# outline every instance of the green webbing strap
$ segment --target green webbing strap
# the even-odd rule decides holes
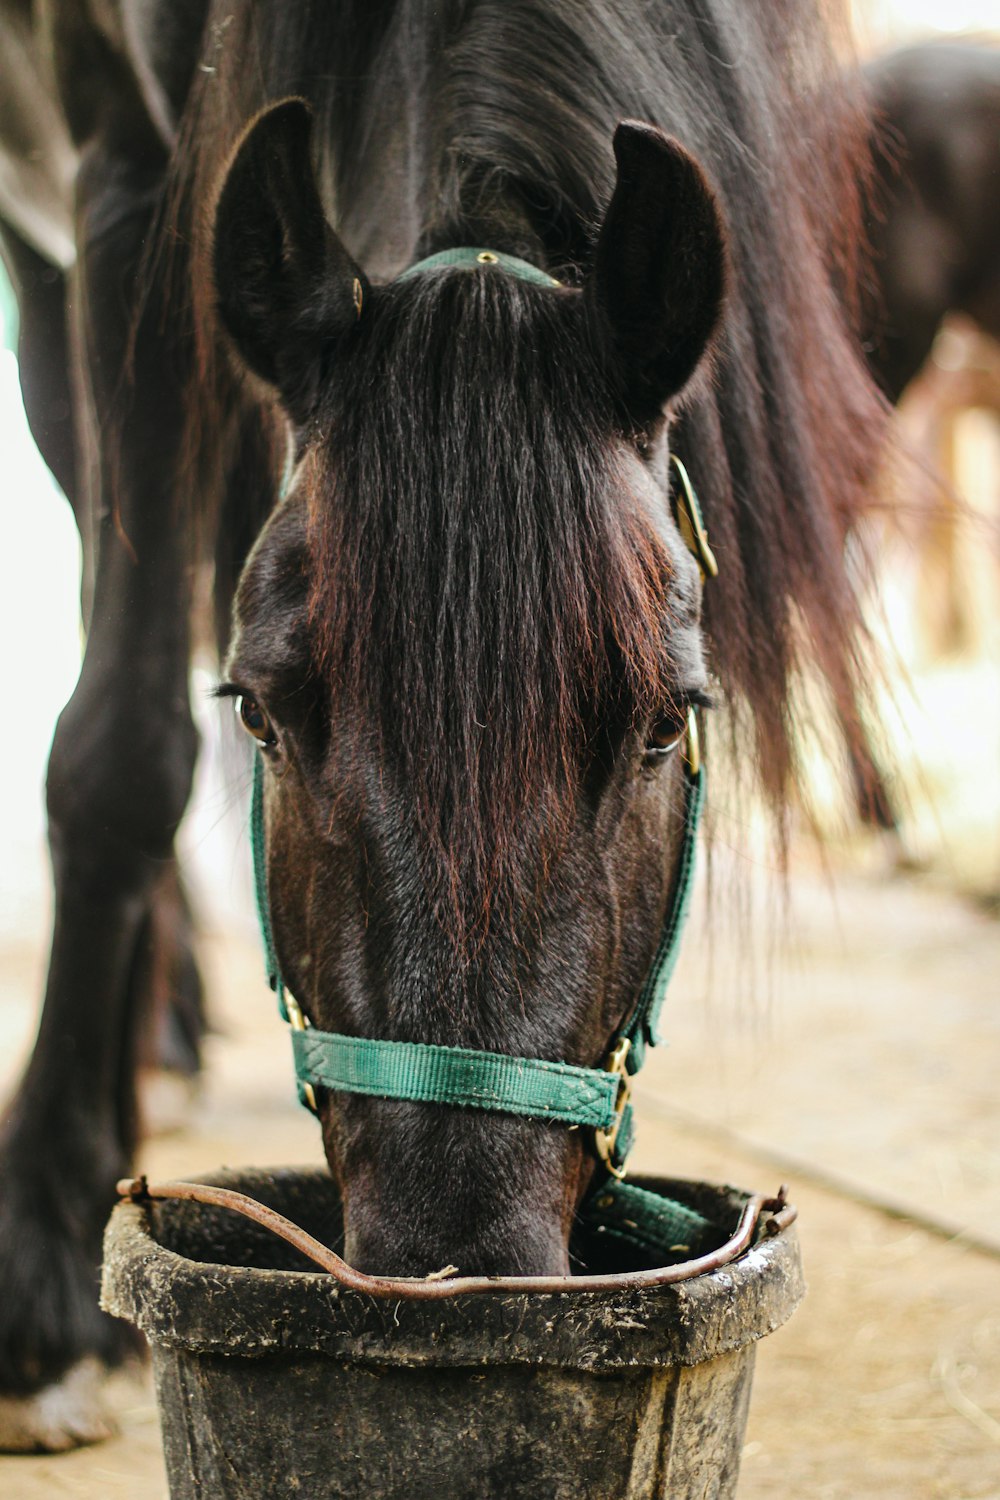
[[[563,1063],[454,1047],[367,1039],[308,1029],[291,1032],[298,1081],[339,1091],[418,1102],[475,1108],[609,1131],[614,1123],[618,1079],[603,1070],[579,1068]]]
[[[290,1021],[273,938],[267,883],[266,849],[263,782],[263,760],[260,751],[254,753],[254,762],[250,827],[255,901],[264,952],[266,977],[270,986],[276,995],[282,1021]]]
[[[591,1225],[602,1235],[625,1242],[629,1247],[657,1255],[666,1251],[685,1259],[697,1256],[718,1243],[718,1233],[704,1216],[683,1204],[632,1184],[610,1178],[586,1197],[579,1210],[579,1217],[583,1223]]]
[[[685,769],[684,830],[674,889],[654,960],[635,1009],[623,1033],[630,1038],[629,1070],[636,1073],[644,1062],[646,1046],[659,1044],[659,1017],[678,959],[681,940],[689,911],[694,882],[698,832],[705,798],[706,774],[703,765],[693,774]]]
[[[636,1005],[619,1035],[631,1043],[624,1063],[630,1078],[638,1072],[644,1063],[646,1045],[657,1045],[659,1015],[677,962],[694,883],[698,832],[705,798],[706,774],[703,765],[692,774],[685,765],[684,824],[676,877],[656,954]],[[622,1169],[632,1147],[634,1136],[634,1112],[630,1101],[625,1107],[612,1152],[611,1165],[615,1171]]]
[[[541,269],[517,257],[485,249],[472,247],[457,247],[440,252],[424,259],[402,273],[396,280],[405,281],[418,274],[439,269],[462,268],[472,268],[485,265],[494,265],[521,280],[548,287],[558,287],[560,283]]]

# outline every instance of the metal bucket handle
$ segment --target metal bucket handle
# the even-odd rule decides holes
[[[717,1250],[671,1266],[609,1275],[507,1277],[476,1277],[451,1275],[451,1268],[424,1278],[394,1278],[374,1276],[356,1270],[316,1238],[273,1209],[244,1194],[206,1184],[183,1181],[149,1184],[145,1176],[119,1180],[116,1190],[121,1198],[140,1204],[152,1200],[187,1200],[240,1213],[277,1235],[349,1289],[378,1298],[437,1300],[468,1294],[535,1292],[539,1293],[608,1292],[633,1287],[651,1287],[684,1281],[717,1269],[735,1260],[753,1244],[759,1227],[764,1236],[777,1235],[797,1218],[797,1209],[787,1203],[784,1185],[773,1198],[755,1194],[747,1200],[733,1235]]]

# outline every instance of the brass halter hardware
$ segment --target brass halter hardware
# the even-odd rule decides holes
[[[616,1164],[614,1150],[632,1090],[632,1077],[626,1068],[626,1060],[631,1048],[631,1039],[622,1036],[613,1048],[604,1065],[604,1070],[618,1078],[618,1090],[615,1102],[615,1119],[609,1130],[595,1130],[594,1138],[597,1155],[610,1174],[619,1179],[625,1176],[625,1163]]]
[[[283,996],[289,1024],[293,1031],[306,1031],[309,1024],[303,1012],[295,999],[286,989]],[[304,1100],[307,1106],[314,1115],[318,1115],[318,1110],[315,1092],[311,1083],[305,1081],[302,1085],[302,1092]]]
[[[708,537],[697,498],[685,466],[675,454],[671,454],[671,460],[676,469],[681,482],[681,488],[676,498],[676,512],[679,529],[683,540],[696,559],[704,577],[716,578],[719,572],[717,560],[709,544]]]
[[[695,706],[688,707],[686,737],[685,758],[689,772],[692,777],[697,776],[701,765],[701,752],[697,713]]]

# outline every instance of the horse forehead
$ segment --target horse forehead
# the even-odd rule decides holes
[[[323,470],[336,466],[336,456],[325,448],[309,456],[311,461],[302,464],[289,489],[263,529],[245,565],[235,601],[235,635],[230,661],[236,658],[264,676],[314,669],[310,622],[317,582],[317,561],[310,546],[310,515],[327,477]],[[622,491],[609,502],[640,508],[644,523],[667,559],[665,638],[664,648],[682,673],[700,666],[701,576],[696,562],[681,537],[659,476],[642,462],[627,443],[609,469],[608,484]],[[388,537],[387,546],[404,548],[415,544],[413,538],[397,533]]]

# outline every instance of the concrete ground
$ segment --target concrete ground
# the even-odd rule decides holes
[[[761,1345],[738,1500],[802,1497],[816,1500],[1000,1500],[1000,939],[1000,925],[941,891],[854,873],[831,888],[805,864],[796,871],[787,937],[756,948],[758,980],[748,994],[745,975],[754,968],[728,928],[698,909],[668,1007],[670,1046],[654,1054],[639,1090],[640,1141],[634,1165],[772,1191],[786,1179],[798,1208],[809,1296],[790,1324]],[[215,1166],[317,1161],[321,1152],[314,1122],[294,1104],[290,1067],[252,933],[230,931],[203,944],[218,1019],[203,1093],[186,1128],[150,1141],[141,1165],[154,1175],[179,1175]],[[0,1495],[15,1500],[76,1496],[94,1500],[165,1500],[155,1405],[148,1379],[121,1383],[117,1395],[122,1436],[101,1446],[54,1458],[0,1458]],[[6,1083],[30,1039],[34,990],[42,972],[41,928],[3,938],[0,1055]]]

